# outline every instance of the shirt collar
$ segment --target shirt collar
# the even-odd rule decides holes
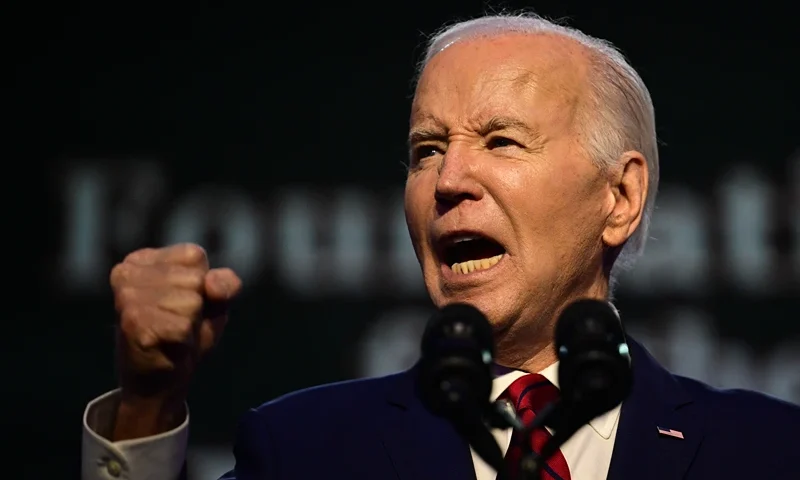
[[[505,390],[517,379],[527,374],[527,372],[498,366],[495,366],[493,385],[490,399],[492,402],[496,401]],[[591,420],[589,424],[594,431],[604,439],[609,439],[618,420],[621,408],[619,404],[617,407]],[[548,379],[554,386],[559,387],[558,378],[558,362],[556,362],[537,373]]]

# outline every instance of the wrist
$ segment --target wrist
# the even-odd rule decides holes
[[[186,417],[185,396],[181,395],[159,396],[149,396],[145,397],[127,393],[123,390],[117,409],[117,413],[112,437],[112,441],[118,441],[152,436],[175,429],[183,423]]]

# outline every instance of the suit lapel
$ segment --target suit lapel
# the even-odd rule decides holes
[[[608,476],[608,480],[678,480],[684,478],[703,439],[703,417],[701,408],[694,402],[690,394],[638,343],[629,338],[635,387],[623,404]],[[399,376],[390,384],[386,394],[388,410],[381,427],[383,443],[395,469],[398,480],[476,480],[469,446],[448,422],[431,414],[424,408],[415,392],[415,368]],[[681,432],[684,438],[680,439],[658,433],[658,427]]]
[[[413,369],[397,377],[397,382],[391,385],[387,394],[388,410],[382,430],[382,439],[385,447],[400,480],[440,480],[444,478],[455,480],[475,480],[474,468],[469,447],[465,441],[459,437],[454,428],[446,421],[429,413],[424,407],[415,393],[414,379],[415,375]]]
[[[691,397],[672,375],[660,366],[641,345],[629,339],[634,377],[634,384],[631,394],[623,404],[608,477],[609,480],[625,480],[645,478],[655,480],[676,480],[684,478],[703,437],[703,421],[700,409],[693,401]],[[681,432],[683,439],[659,433],[658,427]]]

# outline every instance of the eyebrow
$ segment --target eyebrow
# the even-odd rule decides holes
[[[482,124],[478,131],[481,136],[485,136],[493,132],[510,129],[519,130],[534,138],[538,138],[541,134],[537,129],[518,119],[512,117],[502,116],[494,116],[486,122]],[[436,126],[430,127],[418,127],[411,130],[408,140],[408,144],[411,145],[425,141],[436,140],[443,140],[447,135],[446,131],[441,122],[435,121]]]
[[[410,133],[408,139],[408,144],[412,145],[426,141],[437,140],[443,140],[447,135],[445,129],[440,127],[438,128],[414,128]]]
[[[540,134],[537,129],[518,119],[512,117],[502,116],[494,116],[479,129],[478,133],[484,136],[496,131],[513,129],[521,131],[535,138],[541,135]]]
[[[408,140],[409,146],[426,141],[437,140],[443,140],[447,135],[446,128],[441,120],[434,116],[425,114],[421,122],[431,124],[433,126],[421,127],[413,127],[409,133]]]

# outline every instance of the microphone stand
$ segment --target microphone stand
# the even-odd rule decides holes
[[[540,480],[542,466],[551,455],[578,430],[574,428],[570,433],[561,427],[545,445],[541,452],[534,452],[530,440],[530,433],[537,429],[542,428],[562,415],[561,403],[557,400],[549,404],[540,411],[528,425],[524,424],[515,413],[513,406],[505,400],[500,400],[492,404],[486,419],[491,428],[511,428],[515,431],[521,433],[525,439],[523,455],[520,464],[519,479],[513,480]],[[498,471],[498,480],[502,477]]]
[[[463,423],[457,425],[457,430],[462,437],[467,438],[469,443],[480,457],[497,472],[496,480],[512,480],[509,473],[503,457],[502,451],[487,427],[478,416],[475,422]]]
[[[479,407],[479,402],[475,401],[472,396],[468,394],[469,390],[463,387],[463,383],[455,379],[451,379],[449,383],[451,393],[457,394],[461,399],[459,405],[450,412],[453,425],[460,436],[465,439],[475,452],[481,458],[497,472],[497,480],[512,480],[504,460],[502,451],[487,427],[486,419],[495,417],[492,413],[491,404],[489,409]],[[512,408],[511,414],[515,416]]]
[[[526,442],[527,451],[523,456],[520,462],[520,480],[540,480],[542,470],[547,460],[579,429],[564,421],[559,427],[555,429],[553,435],[545,442],[540,452],[536,452],[531,448],[530,441]]]

